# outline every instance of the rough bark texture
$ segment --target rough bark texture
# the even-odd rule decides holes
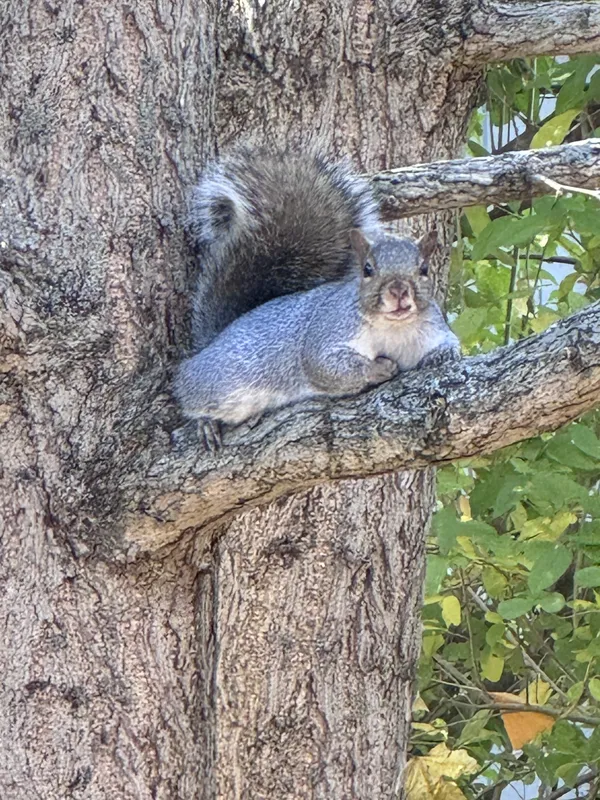
[[[540,1],[534,2],[497,2],[493,0],[482,0],[474,3],[466,22],[465,52],[468,58],[484,62],[505,60],[526,56],[553,54],[566,55],[600,50],[600,5],[593,0],[581,2]]]
[[[187,306],[186,268],[191,261],[182,241],[182,185],[189,184],[210,141],[214,39],[210,7],[190,2],[135,3],[38,3],[7,0],[1,7],[0,48],[3,113],[0,117],[0,458],[2,681],[0,692],[0,796],[5,800],[194,798],[204,777],[199,773],[198,730],[202,727],[196,700],[194,597],[198,559],[193,548],[127,567],[94,561],[78,533],[83,505],[119,507],[119,483],[132,452],[140,452],[156,427],[155,401],[180,350],[177,344]]]
[[[220,612],[207,615],[204,622],[221,648],[215,675],[216,754],[215,775],[218,797],[297,798],[391,798],[399,782],[412,705],[412,680],[419,648],[418,610],[420,606],[424,539],[422,534],[433,504],[430,475],[413,473],[376,479],[368,492],[357,491],[355,483],[323,487],[248,513],[216,545],[213,587]]]
[[[348,153],[368,170],[457,156],[480,79],[481,47],[468,59],[469,17],[480,4],[451,0],[441,13],[438,0],[397,4],[298,2],[200,4],[185,0],[41,3],[8,1],[2,4],[0,34],[2,94],[9,112],[0,119],[2,181],[0,268],[2,585],[0,611],[5,641],[0,716],[0,795],[7,800],[110,797],[162,800],[219,797],[390,798],[404,763],[411,677],[418,649],[416,612],[433,481],[428,471],[339,484],[243,512],[217,540],[189,536],[133,563],[119,529],[100,523],[121,518],[142,480],[163,480],[173,431],[181,422],[168,394],[169,372],[182,351],[194,260],[182,233],[183,194],[207,153],[247,133],[302,142],[315,133],[330,150]],[[450,234],[438,218],[442,248]]]
[[[566,186],[595,190],[600,186],[600,139],[590,139],[581,142],[531,151],[512,152],[497,156],[461,159],[416,165],[387,171],[370,176],[380,199],[382,214],[387,220],[447,209],[483,204],[502,203],[516,199],[526,199],[549,193],[549,185],[542,179],[548,179]]]

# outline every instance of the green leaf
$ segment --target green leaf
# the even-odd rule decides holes
[[[594,677],[590,679],[588,686],[590,693],[595,700],[600,702],[600,677]]]
[[[575,469],[590,471],[594,471],[598,469],[598,464],[596,458],[586,455],[572,440],[572,438],[568,431],[566,433],[557,436],[549,442],[546,452],[547,456],[560,463]]]
[[[541,608],[548,613],[555,614],[559,612],[565,605],[566,601],[562,594],[555,592],[554,593],[546,594],[542,596],[538,603]]]
[[[581,109],[569,109],[561,114],[554,116],[540,128],[531,141],[531,149],[548,147],[561,144],[569,130],[572,122]]]
[[[574,109],[578,112],[582,109],[586,101],[585,85],[587,76],[592,66],[592,61],[588,57],[585,56],[570,60],[569,66],[574,67],[574,71],[566,80],[560,90],[557,100],[555,111],[556,114],[561,114],[568,109]]]
[[[492,252],[496,247],[523,246],[533,241],[534,237],[545,229],[548,225],[548,221],[545,217],[535,214],[524,217],[507,216],[492,220],[488,226],[483,230],[476,241],[472,251],[472,260],[477,261],[482,260],[487,254]]]
[[[490,219],[485,206],[473,206],[465,209],[464,213],[474,234],[479,235],[484,228],[489,224]]]
[[[542,471],[533,476],[526,490],[527,497],[544,513],[562,510],[563,507],[578,503],[583,503],[587,495],[586,489],[565,475],[554,472]]]
[[[476,267],[475,273],[476,273],[478,292],[485,298],[488,303],[496,304],[508,294],[510,283],[511,270],[507,267],[496,264],[492,266],[489,262],[481,262]]]
[[[600,441],[589,427],[581,423],[579,424],[574,424],[568,427],[566,433],[570,438],[571,442],[583,452],[600,461]]]
[[[463,344],[469,346],[478,340],[480,332],[487,320],[488,312],[486,308],[466,308],[451,325],[453,331],[459,338]]]
[[[587,741],[587,760],[592,763],[598,764],[600,759],[600,726],[597,726]]]
[[[488,595],[494,599],[503,597],[507,586],[508,586],[508,581],[504,574],[498,570],[487,566],[483,571],[482,576],[483,585]]]
[[[532,594],[536,595],[556,582],[566,571],[569,567],[572,561],[572,552],[565,547],[560,545],[556,547],[551,546],[545,550],[534,564],[528,577],[528,584]]]
[[[566,720],[558,720],[552,730],[550,741],[551,746],[556,752],[572,756],[577,756],[585,749],[587,741],[585,736],[577,726]]]
[[[600,586],[600,566],[592,566],[581,569],[576,572],[575,578],[577,585],[583,588],[597,587]]]
[[[491,712],[486,710],[480,710],[465,724],[456,745],[461,746],[470,742],[477,740],[480,736],[491,716]]]
[[[566,693],[568,700],[572,703],[577,703],[580,699],[583,694],[585,687],[584,681],[580,681],[570,686]]]
[[[515,619],[520,616],[527,614],[532,609],[534,602],[533,598],[521,597],[523,598],[514,598],[500,602],[497,609],[504,619]]]
[[[485,648],[480,660],[481,668],[481,676],[485,679],[494,682],[499,681],[502,676],[504,668],[504,659],[492,653],[489,648]]]
[[[490,155],[489,151],[480,144],[471,138],[468,142],[468,147],[472,155],[476,157],[485,157]]]
[[[437,537],[441,553],[445,554],[453,549],[459,536],[466,537],[477,544],[492,549],[501,538],[492,526],[478,520],[461,521],[457,517],[453,508],[449,507],[441,510],[433,517],[433,532]]]
[[[582,770],[585,766],[585,764],[579,761],[576,762],[568,763],[561,766],[556,769],[556,777],[562,779],[567,786],[574,786]]]
[[[485,639],[487,644],[492,648],[502,640],[504,636],[505,631],[505,627],[504,622],[500,624],[495,624],[489,627],[486,633]]]
[[[569,538],[578,545],[588,545],[597,547],[600,546],[600,520],[583,523],[579,531]]]
[[[428,556],[427,561],[425,584],[425,596],[431,596],[438,593],[442,582],[447,573],[448,567],[448,562],[446,558],[433,554]]]

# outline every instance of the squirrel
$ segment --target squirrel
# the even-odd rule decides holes
[[[197,419],[207,448],[213,451],[221,446],[221,424],[237,425],[268,410],[309,397],[354,394],[392,378],[398,371],[410,369],[430,358],[460,357],[460,347],[433,298],[427,261],[435,243],[435,231],[418,242],[386,234],[380,224],[377,206],[368,183],[341,164],[331,163],[316,155],[293,155],[242,150],[208,167],[192,199],[191,228],[197,240],[203,266],[194,300],[192,328],[194,349],[198,352],[179,366],[174,389],[185,415]]]

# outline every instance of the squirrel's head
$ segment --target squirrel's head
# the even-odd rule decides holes
[[[360,231],[354,229],[350,234],[351,245],[356,257],[361,276],[360,293],[360,303],[363,314],[372,319],[383,319],[387,322],[402,324],[411,321],[428,305],[432,295],[432,287],[429,275],[429,257],[435,245],[436,239],[435,232],[431,232],[418,241],[387,235],[381,238],[371,247]]]

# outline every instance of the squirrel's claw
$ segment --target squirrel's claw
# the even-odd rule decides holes
[[[220,422],[208,417],[198,420],[198,433],[200,441],[204,443],[205,448],[212,454],[216,454],[222,447],[222,434]]]

